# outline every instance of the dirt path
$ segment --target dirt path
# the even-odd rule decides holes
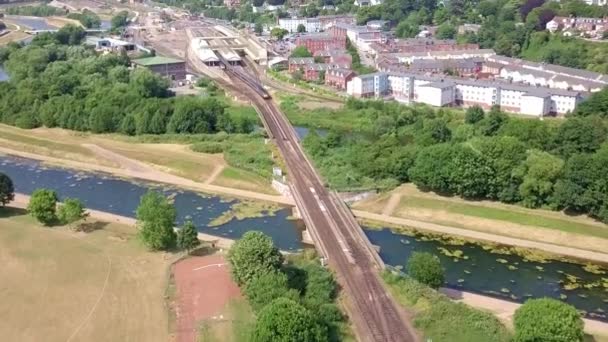
[[[605,263],[608,263],[608,254],[590,251],[540,242],[521,239],[458,228],[446,226],[425,222],[395,217],[356,210],[353,210],[354,215],[359,218],[391,223],[397,225],[410,227],[432,232],[457,236],[481,241],[485,241],[507,245],[535,249],[565,256]]]
[[[80,145],[90,150],[96,155],[102,158],[112,161],[118,165],[122,168],[131,172],[140,173],[142,174],[147,173],[153,174],[159,172],[149,166],[141,162],[131,159],[119,154],[94,144],[82,144]]]
[[[191,180],[159,171],[151,168],[149,171],[143,172],[131,170],[127,168],[118,168],[103,166],[80,162],[67,160],[9,149],[4,147],[0,147],[0,153],[37,160],[65,167],[79,170],[103,172],[123,177],[134,178],[155,182],[165,183],[196,191],[199,191],[211,194],[220,194],[243,198],[247,198],[288,205],[295,205],[293,199],[277,195],[272,195],[208,184],[199,183]]]
[[[452,289],[443,288],[439,291],[456,301],[462,302],[470,306],[491,312],[493,314],[508,325],[512,325],[512,321],[514,313],[522,304],[507,301],[490,297]],[[595,320],[583,319],[585,332],[591,335],[608,336],[608,323]]]
[[[214,182],[216,179],[222,172],[225,169],[225,165],[217,165],[209,177],[205,180],[204,184],[208,185]]]
[[[400,203],[401,198],[401,194],[399,193],[393,193],[387,203],[382,212],[382,215],[391,216],[394,211]]]

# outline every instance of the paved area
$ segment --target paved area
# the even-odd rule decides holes
[[[195,256],[180,261],[173,265],[173,273],[176,290],[175,310],[176,314],[176,342],[197,342],[198,323],[202,320],[211,318],[220,313],[231,299],[241,296],[238,286],[232,281],[228,267],[223,256],[218,254],[199,257]]]

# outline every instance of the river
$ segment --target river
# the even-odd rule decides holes
[[[525,261],[521,256],[496,254],[475,244],[451,245],[422,236],[409,236],[396,233],[388,229],[366,229],[365,232],[373,243],[379,246],[382,259],[388,264],[403,267],[412,251],[428,251],[438,255],[446,269],[447,286],[519,302],[531,297],[541,297],[545,296],[562,299],[587,313],[587,317],[608,321],[608,275],[588,272],[580,264],[554,261],[547,263]],[[301,223],[287,219],[291,209],[282,209],[273,216],[232,221],[215,228],[207,227],[207,223],[227,210],[236,200],[222,200],[221,198],[149,183],[129,181],[102,174],[80,172],[42,165],[38,162],[26,159],[0,156],[0,171],[12,177],[17,192],[29,194],[37,188],[45,187],[55,189],[61,198],[70,197],[80,198],[90,208],[133,217],[141,195],[149,188],[155,188],[174,197],[179,223],[190,217],[201,232],[236,239],[249,230],[260,230],[271,236],[279,248],[292,251],[303,248],[301,241]],[[568,283],[575,288],[567,290],[563,287]]]
[[[0,82],[5,81],[7,81],[9,78],[8,74],[6,72],[3,68],[1,64],[0,67]]]
[[[45,18],[41,17],[17,16],[11,16],[10,19],[18,25],[33,30],[50,30],[57,29],[57,27],[52,25],[48,24]]]

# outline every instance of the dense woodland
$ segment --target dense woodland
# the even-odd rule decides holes
[[[246,117],[229,115],[225,110],[226,104],[214,97],[174,97],[168,89],[169,85],[167,80],[143,68],[129,69],[130,59],[125,55],[98,55],[92,50],[79,45],[84,37],[84,31],[70,25],[55,34],[37,35],[30,46],[24,47],[14,44],[0,50],[0,61],[11,77],[9,82],[0,82],[0,122],[28,129],[41,126],[66,128],[81,131],[91,131],[97,133],[119,132],[131,135],[173,133],[214,133],[220,131],[246,133],[253,131],[255,121]]]
[[[450,110],[436,110],[426,107],[408,107],[395,103],[349,100],[343,111],[360,118],[360,124],[351,132],[332,131],[323,137],[313,132],[304,139],[304,145],[331,186],[340,189],[391,188],[405,182],[413,182],[421,188],[471,199],[488,199],[520,204],[534,208],[542,207],[587,213],[608,223],[608,144],[606,140],[608,131],[605,119],[591,113],[607,113],[595,110],[594,103],[605,106],[606,91],[596,95],[576,113],[566,120],[549,120],[543,121],[511,117],[495,109],[486,113],[479,107],[470,108],[465,115]]]

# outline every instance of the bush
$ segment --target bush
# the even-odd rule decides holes
[[[231,266],[231,270],[233,278],[237,284],[242,285],[263,274],[278,271],[283,262],[283,257],[279,250],[275,247],[271,238],[263,233],[258,231],[248,231],[238,240],[233,244],[228,253],[228,260]]]
[[[278,298],[265,307],[259,314],[251,339],[252,342],[303,342],[328,341],[328,336],[327,329],[323,326],[317,323],[310,311],[294,301],[286,298]]]
[[[38,189],[33,192],[27,208],[28,211],[36,220],[45,225],[50,225],[57,220],[56,209],[58,198],[55,191],[47,189]]]
[[[85,212],[85,208],[82,202],[78,199],[66,198],[63,203],[59,208],[57,212],[57,216],[60,222],[67,225],[75,223],[87,217],[89,215]]]
[[[416,313],[413,324],[424,333],[425,338],[435,341],[465,342],[480,341],[507,342],[511,340],[510,333],[504,326],[493,314],[474,309],[464,304],[454,302],[444,295],[422,284],[411,278],[385,272],[383,278],[399,302],[409,308],[413,308]]]
[[[14,188],[12,180],[5,174],[0,172],[0,207],[3,207],[14,199]]]
[[[416,280],[435,289],[440,287],[444,282],[444,270],[441,265],[439,258],[435,255],[423,252],[414,252],[410,257],[407,264],[407,270],[409,275]]]
[[[284,297],[297,301],[299,298],[299,294],[296,290],[288,288],[288,283],[287,276],[283,273],[278,271],[258,275],[245,285],[244,292],[250,304],[254,311],[258,312],[271,302],[277,298]]]
[[[223,153],[224,151],[224,144],[220,142],[208,141],[204,142],[198,143],[192,145],[191,148],[193,151],[201,153],[210,153],[208,154]]]
[[[525,302],[526,303],[516,310],[514,317],[515,335],[514,341],[519,342],[534,342],[538,341],[559,342],[570,342],[583,341],[583,330],[584,324],[577,310],[572,306],[554,299],[546,298],[539,299],[531,299]]]
[[[152,250],[166,250],[174,246],[176,242],[176,234],[173,229],[176,216],[176,211],[174,205],[167,200],[161,193],[150,190],[142,196],[141,200],[136,212],[137,222],[140,229],[140,235],[144,243]]]

